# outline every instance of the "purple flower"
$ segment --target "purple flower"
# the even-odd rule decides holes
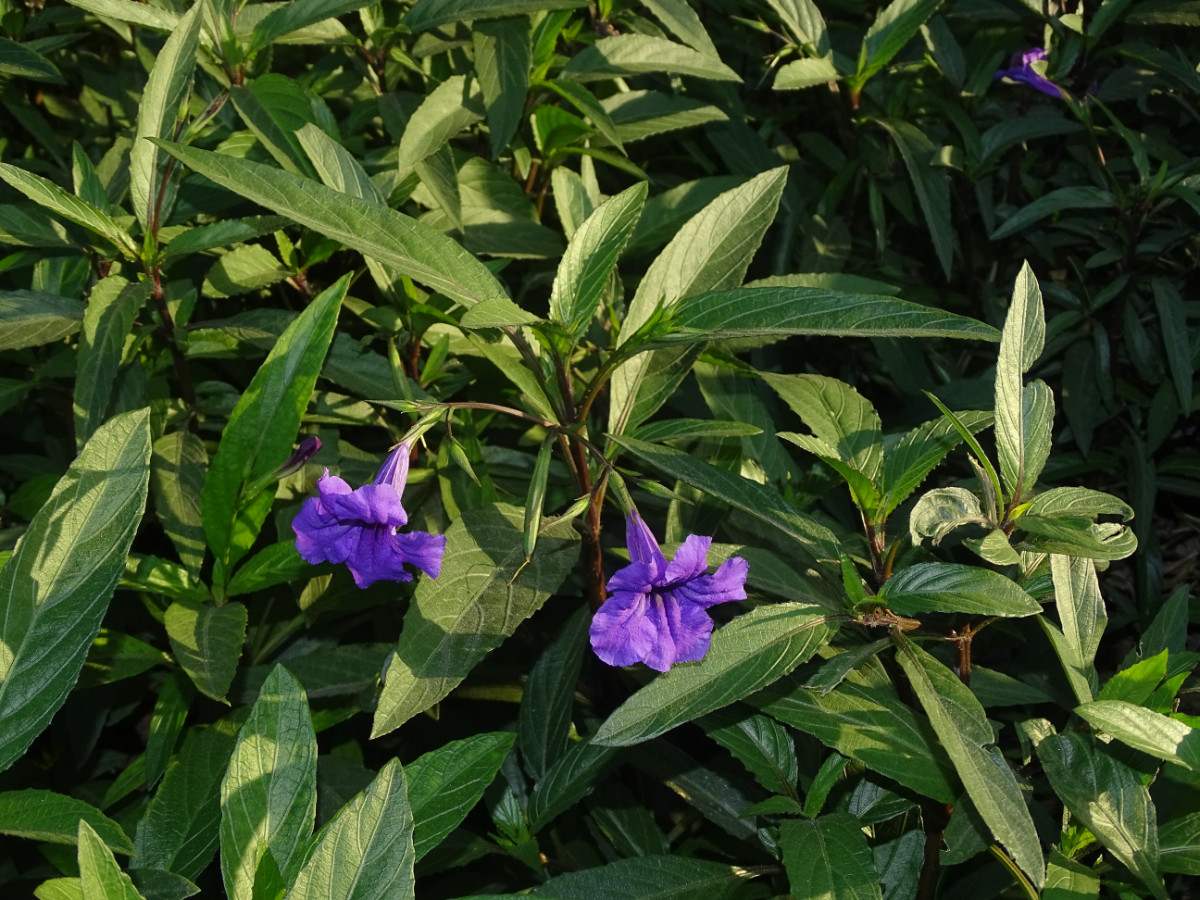
[[[364,588],[379,580],[411,582],[413,575],[403,567],[408,563],[435,578],[439,575],[445,546],[445,537],[424,532],[401,533],[397,530],[409,521],[401,500],[408,473],[411,443],[403,443],[391,452],[370,484],[352,490],[342,478],[329,475],[327,468],[318,482],[319,496],[307,499],[291,525],[296,534],[296,546],[302,558],[311,563],[323,562],[346,563],[359,587]]]
[[[712,538],[689,535],[668,563],[644,520],[634,511],[627,518],[627,544],[632,562],[613,574],[607,586],[611,594],[594,616],[590,629],[591,647],[604,662],[618,667],[640,662],[665,673],[673,663],[698,660],[707,653],[714,623],[704,610],[715,604],[747,598],[744,588],[749,563],[739,557],[729,558],[712,575],[707,574],[707,554]]]
[[[1030,85],[1039,91],[1050,96],[1061,99],[1063,95],[1060,88],[1033,69],[1033,63],[1045,61],[1048,54],[1044,48],[1033,48],[1023,53],[1020,58],[1021,62],[1019,66],[1000,70],[994,73],[993,79],[1007,78]]]

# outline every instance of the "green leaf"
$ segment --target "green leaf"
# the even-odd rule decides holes
[[[849,385],[835,378],[812,374],[790,375],[762,373],[762,377],[801,419],[817,438],[835,449],[839,459],[874,483],[878,482],[884,459],[882,432],[878,414],[870,402]]]
[[[632,436],[645,443],[660,443],[668,441],[707,440],[753,436],[762,434],[763,430],[755,425],[743,422],[724,420],[679,418],[659,420],[640,426]]]
[[[562,71],[561,77],[584,82],[654,72],[665,72],[713,80],[738,82],[742,80],[738,74],[712,56],[662,38],[641,34],[632,33],[602,38],[574,55]]]
[[[603,723],[593,739],[597,745],[627,746],[649,740],[687,721],[741,699],[789,673],[827,643],[833,632],[826,611],[818,607],[786,603],[759,607],[736,618],[715,631],[707,655],[695,664],[678,664],[630,697]]]
[[[0,37],[0,73],[28,80],[56,84],[65,84],[63,77],[55,65],[46,57],[27,46],[5,37]]]
[[[883,514],[888,514],[896,509],[923,481],[938,464],[962,439],[953,423],[944,417],[924,423],[905,434],[896,445],[885,452],[880,482],[883,493]],[[992,413],[979,411],[962,411],[957,414],[959,421],[974,433],[992,424]]]
[[[130,195],[136,216],[149,237],[156,239],[159,228],[170,216],[172,198],[165,187],[167,158],[160,148],[143,139],[149,137],[171,139],[175,134],[182,107],[186,102],[191,89],[205,5],[196,2],[181,18],[158,53],[139,104],[136,131],[130,154]]]
[[[167,654],[132,636],[106,628],[102,628],[92,644],[76,687],[80,689],[112,683],[136,676],[170,660]]]
[[[1178,720],[1138,705],[1118,700],[1100,700],[1081,704],[1074,712],[1098,730],[1105,732],[1126,744],[1160,759],[1180,765],[1193,771],[1200,769],[1200,732]]]
[[[813,0],[768,0],[769,4],[787,27],[793,38],[801,44],[808,45],[820,55],[826,55],[830,49],[826,24],[818,8]]]
[[[295,540],[290,539],[267,546],[238,567],[228,586],[227,596],[231,597],[251,593],[281,584],[300,581],[314,574],[313,565],[302,559],[296,549]]]
[[[1109,494],[1080,487],[1063,487],[1050,489],[1036,495],[1029,503],[1025,513],[1045,517],[1081,517],[1094,518],[1099,515],[1117,515],[1127,522],[1134,514],[1133,508],[1123,501]]]
[[[592,792],[601,778],[606,773],[617,758],[620,748],[602,746],[589,739],[572,744],[563,756],[557,760],[537,783],[529,799],[527,814],[531,830],[540,831],[555,818]]]
[[[892,136],[904,160],[944,275],[948,281],[951,277],[954,243],[954,229],[951,217],[949,176],[945,166],[935,165],[938,149],[924,133],[908,122],[901,120],[878,119],[878,123]],[[894,7],[908,6],[920,11],[922,18],[904,38],[905,43],[941,0],[893,0],[889,7],[882,12],[876,22],[877,27]],[[872,33],[868,33],[864,48],[870,44]]]
[[[581,606],[563,625],[559,632],[547,645],[529,671],[518,713],[518,732],[520,749],[527,769],[535,779],[539,778],[566,752],[576,688],[582,666],[590,621],[589,610]]]
[[[1038,416],[1038,403],[1029,403],[1023,387],[1023,377],[1041,354],[1046,336],[1041,291],[1032,270],[1026,261],[1017,277],[1000,345],[995,384],[996,421],[995,430],[999,463],[1004,485],[1014,506],[1025,500],[1032,490],[1037,474],[1027,462],[1027,448],[1035,444],[1048,443],[1049,436],[1031,433],[1036,428],[1048,430],[1044,407]]]
[[[586,331],[599,306],[618,258],[628,242],[639,218],[648,190],[646,182],[641,182],[605,201],[585,220],[572,237],[559,265],[550,298],[550,317],[564,327],[574,341],[578,341]]]
[[[716,106],[688,96],[641,90],[614,94],[598,102],[599,111],[577,105],[600,131],[603,138],[620,148],[625,144],[668,132],[728,120],[728,115]],[[728,188],[744,180],[733,176],[716,176],[701,181],[722,183]],[[580,85],[573,85],[576,93],[582,92],[592,98],[592,94]],[[717,189],[709,195],[708,200],[721,191]],[[569,83],[555,82],[561,88]]]
[[[1192,409],[1193,387],[1193,366],[1184,303],[1177,289],[1165,278],[1154,278],[1152,282],[1154,299],[1162,335],[1162,339],[1171,375],[1182,410]]]
[[[32,200],[53,212],[112,242],[125,257],[136,260],[138,254],[137,245],[127,231],[104,211],[74,196],[47,179],[5,163],[0,163],[0,178]]]
[[[163,776],[175,750],[175,744],[184,725],[190,703],[194,697],[185,677],[176,671],[165,680],[152,712],[146,744],[145,761],[145,783],[148,788],[153,788]]]
[[[40,291],[19,290],[15,291],[0,291],[0,350],[20,349],[51,343],[79,331],[85,314],[85,306],[79,301]]]
[[[322,834],[286,896],[287,900],[313,900],[336,897],[346,900],[371,900],[382,897],[403,899],[414,897],[413,813],[409,804],[405,773],[396,759],[384,765],[370,785],[342,808]]]
[[[303,89],[293,80],[275,73],[269,73],[249,82],[247,86],[235,85],[229,89],[229,96],[240,117],[256,138],[283,170],[293,175],[311,178],[316,175],[299,144],[295,132],[304,123],[313,121],[311,104]]]
[[[155,794],[138,824],[135,840],[136,855],[133,861],[135,867],[173,872],[185,878],[194,879],[207,867],[217,849],[220,820],[220,785],[228,766],[241,717],[229,716],[207,727],[189,729],[179,752],[169,765]]]
[[[106,816],[92,805],[81,800],[47,790],[27,789],[12,791],[0,792],[0,833],[37,841],[73,845],[77,843],[79,823],[87,823],[107,848],[128,856],[133,854],[134,846],[119,824]]]
[[[1097,699],[1107,701],[1118,700],[1136,704],[1141,704],[1146,702],[1166,676],[1169,652],[1163,651],[1152,657],[1146,658],[1126,667],[1107,680]]]
[[[500,18],[557,9],[569,9],[585,5],[584,0],[420,0],[411,7],[402,20],[403,24],[414,32],[424,31],[453,22]]]
[[[767,716],[749,713],[744,707],[727,707],[705,715],[696,722],[708,736],[730,752],[755,778],[764,788],[774,794],[793,798],[797,798],[798,766],[795,744],[791,735],[782,725]]]
[[[254,26],[251,39],[245,52],[248,56],[270,46],[284,36],[300,30],[330,18],[334,18],[370,5],[372,0],[292,0],[276,7]]]
[[[1072,815],[1085,827],[1160,900],[1166,900],[1167,896],[1157,872],[1159,852],[1154,806],[1139,774],[1098,747],[1093,740],[1080,734],[1068,733],[1046,736],[1037,745],[1037,755],[1054,791]]]
[[[1041,604],[1008,578],[997,572],[973,566],[947,563],[932,562],[915,564],[899,571],[886,581],[877,595],[877,599],[895,613],[906,616],[927,612],[938,612],[1007,617],[1023,617],[1041,612]]]
[[[825,745],[920,794],[945,803],[952,802],[958,793],[953,770],[927,721],[920,718],[899,697],[879,662],[872,660],[849,674],[828,693],[808,689],[794,678],[781,681],[751,698],[750,703],[772,717],[814,737]]]
[[[1193,875],[1200,875],[1200,812],[1194,812],[1183,816],[1175,817],[1164,823],[1158,830],[1160,848],[1159,867],[1160,871]]]
[[[475,23],[472,29],[476,70],[482,91],[487,114],[489,137],[493,159],[497,159],[507,147],[521,121],[529,86],[529,74],[532,61],[532,52],[529,20],[523,16]]]
[[[1016,545],[1017,549],[1037,552],[1087,557],[1093,559],[1112,560],[1126,558],[1137,549],[1137,537],[1130,527],[1114,523],[1092,523],[1086,519],[1072,518],[1048,518],[1026,514],[1015,521],[1018,530],[1025,532]]]
[[[221,789],[221,813],[220,836],[222,877],[229,897],[249,897],[266,858],[272,861],[287,884],[292,883],[305,860],[306,846],[314,825],[316,804],[316,741],[308,705],[302,687],[283,666],[277,666],[268,678],[237,739]]]
[[[221,440],[207,472],[202,493],[202,519],[206,538],[218,564],[213,579],[222,590],[230,577],[230,567],[250,548],[271,506],[271,491],[247,497],[245,488],[273,471],[287,459],[334,333],[340,305],[349,286],[349,274],[321,293],[285,330],[245,390],[223,431]]]
[[[803,544],[819,559],[837,559],[839,552],[836,538],[830,530],[816,520],[797,510],[780,494],[771,488],[709,463],[693,455],[675,449],[652,444],[633,438],[611,436],[615,442],[661,471],[717,498],[774,526]]]
[[[839,74],[830,58],[803,58],[786,63],[779,68],[772,86],[776,90],[794,90],[803,89],[838,80]]]
[[[685,0],[646,0],[645,5],[674,35],[694,49],[715,59],[719,59],[718,52],[697,14]]]
[[[860,88],[863,83],[887,64],[909,41],[936,10],[941,0],[892,0],[877,16],[864,38],[859,71],[856,77],[856,84]]]
[[[786,182],[787,170],[781,167],[763,173],[739,186],[720,194],[678,230],[672,240],[649,267],[628,307],[618,339],[619,344],[625,343],[651,318],[660,306],[669,307],[688,297],[705,292],[730,288],[740,284],[776,212]],[[608,430],[618,435],[639,421],[631,418],[642,384],[652,366],[652,359],[644,354],[622,363],[612,375]]]
[[[201,496],[208,460],[203,441],[189,431],[181,430],[162,435],[153,445],[151,480],[155,511],[164,530],[174,545],[181,560],[192,578],[197,578],[204,558],[205,543],[201,512]]]
[[[78,824],[78,861],[83,900],[143,900],[142,895],[135,889],[129,876],[121,870],[112,852],[86,820],[81,819]]]
[[[692,900],[699,895],[709,900],[731,900],[745,885],[750,873],[739,867],[698,859],[675,856],[651,856],[631,859],[621,859],[600,867],[571,872],[551,879],[530,892],[531,896],[559,900]]]
[[[446,79],[427,95],[408,121],[399,145],[399,165],[401,174],[405,174],[414,166],[434,153],[466,127],[482,119],[485,114],[479,83],[460,74]]]
[[[80,449],[99,425],[107,417],[126,337],[132,328],[136,314],[150,294],[150,282],[131,284],[121,277],[113,275],[99,281],[92,289],[84,316],[83,327],[76,358],[76,379],[73,402],[76,442]]]
[[[238,246],[220,256],[207,273],[201,292],[207,297],[225,298],[254,292],[283,280],[289,274],[280,261],[266,248],[258,244]]]
[[[803,334],[876,337],[943,337],[994,341],[998,332],[982,322],[890,297],[851,294],[810,288],[745,287],[697,295],[679,304],[674,322],[680,327],[705,332],[708,339],[744,337],[780,337]]]
[[[1112,193],[1101,188],[1089,186],[1077,186],[1054,189],[1016,212],[992,233],[991,240],[999,240],[1015,234],[1025,228],[1047,217],[1066,210],[1107,209],[1117,207],[1117,202]]]
[[[527,325],[542,321],[540,317],[526,311],[506,297],[494,297],[482,301],[464,312],[459,323],[464,329],[497,328]]]
[[[440,843],[468,814],[494,779],[512,746],[515,736],[508,732],[487,732],[449,743],[420,757],[405,767],[405,774],[408,785],[408,799],[414,822],[413,840],[415,859],[419,860]]]
[[[469,307],[485,298],[505,295],[503,288],[487,268],[451,238],[390,208],[354,198],[325,186],[264,165],[165,142],[159,144],[198,173],[235,192],[381,262],[403,271],[415,280]]]
[[[164,623],[173,653],[177,661],[200,692],[223,703],[236,672],[244,641],[248,614],[245,605],[235,602],[219,606],[176,601],[164,612]]]
[[[1088,558],[1071,557],[1055,554],[1050,559],[1056,606],[1067,653],[1062,659],[1073,689],[1080,702],[1089,702],[1094,695],[1099,683],[1094,661],[1107,621],[1105,605],[1099,589],[1094,562]]]
[[[798,898],[835,898],[839,900],[881,900],[882,894],[871,850],[857,818],[846,813],[834,813],[809,820],[788,820],[781,823],[779,836],[780,846],[792,896]]]
[[[984,746],[993,743],[993,733],[982,707],[969,689],[947,668],[911,641],[904,640],[897,652],[897,660],[904,670],[942,745],[951,759],[974,805],[992,833],[1036,886],[1041,886],[1045,879],[1045,867],[1039,838],[1015,777],[998,751],[989,752]]]
[[[296,130],[296,139],[324,184],[338,191],[366,201],[384,205],[385,199],[356,158],[340,143],[329,136],[317,125],[310,122]]]
[[[132,0],[72,0],[72,5],[100,16],[114,19],[159,31],[170,32],[177,26],[180,17],[176,14]]]
[[[0,623],[0,719],[6,724],[0,732],[0,772],[18,759],[61,707],[78,676],[125,565],[125,559],[142,516],[147,494],[150,459],[149,409],[115,416],[97,429],[34,518],[0,573],[0,607],[6,611]]]
[[[420,580],[405,619],[395,656],[388,670],[373,722],[373,736],[388,733],[446,696],[490,650],[498,646],[558,588],[574,566],[579,551],[578,534],[569,522],[560,521],[543,529],[535,552],[527,563],[523,548],[523,511],[498,503],[475,511],[453,523],[446,531],[447,545],[439,578]]]

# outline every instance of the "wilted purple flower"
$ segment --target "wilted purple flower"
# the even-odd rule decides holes
[[[295,473],[322,448],[322,442],[316,436],[309,436],[304,439],[290,457],[271,474],[273,478],[280,479]]]
[[[306,562],[346,563],[359,587],[364,588],[377,581],[386,580],[407,582],[414,576],[403,567],[408,563],[435,578],[439,575],[445,546],[445,537],[424,532],[398,532],[409,520],[400,500],[407,480],[411,443],[403,443],[391,452],[370,484],[352,490],[342,478],[329,475],[327,468],[318,482],[319,496],[308,498],[293,522],[297,549]]]
[[[1007,78],[1030,85],[1039,91],[1050,96],[1061,99],[1063,95],[1059,87],[1034,70],[1032,64],[1046,60],[1048,53],[1044,48],[1033,48],[1023,53],[1020,58],[1020,65],[1007,69],[1000,70],[994,73],[993,79]]]
[[[639,661],[663,673],[674,663],[702,659],[709,647],[714,623],[704,610],[713,605],[746,598],[744,587],[749,564],[740,557],[729,558],[712,574],[707,574],[707,555],[712,538],[689,535],[668,564],[644,519],[634,510],[627,518],[627,544],[632,562],[613,574],[606,586],[612,594],[595,614],[590,629],[591,645],[598,656],[609,665],[626,666]]]

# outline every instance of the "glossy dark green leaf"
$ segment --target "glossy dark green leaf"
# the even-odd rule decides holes
[[[542,530],[535,552],[527,563],[523,548],[523,511],[498,504],[475,511],[457,521],[446,530],[447,545],[439,578],[420,581],[408,612],[395,656],[388,670],[372,726],[374,736],[388,733],[447,695],[490,650],[498,646],[561,585],[575,564],[579,550],[578,534],[569,522],[560,521]]]
[[[696,721],[706,734],[730,752],[756,779],[763,787],[775,794],[796,797],[798,769],[795,745],[789,732],[776,721],[764,715],[754,714],[744,707],[732,706],[708,714]]]
[[[248,617],[247,609],[242,603],[233,602],[218,606],[176,600],[164,613],[164,623],[173,653],[180,666],[200,692],[216,700],[224,702],[242,652]]]
[[[252,54],[271,45],[283,37],[329,18],[337,17],[369,5],[371,0],[292,0],[287,3],[274,8],[254,27],[247,53]]]
[[[954,244],[954,231],[950,210],[950,183],[947,168],[935,164],[937,148],[927,135],[909,122],[897,119],[881,119],[877,122],[888,131],[899,149],[909,174],[943,273],[947,279],[951,278]],[[897,52],[938,5],[937,0],[892,0],[891,4],[880,13],[872,32],[898,7],[908,7],[899,19],[893,19],[885,29],[888,33],[885,38],[882,31],[875,33],[883,39],[878,49],[879,54]],[[869,31],[863,48],[869,53],[874,36]],[[877,68],[875,60],[868,60],[867,76]],[[897,34],[903,40],[898,47],[893,39]],[[910,32],[907,26],[914,26]]]
[[[1168,364],[1181,408],[1186,411],[1192,408],[1193,388],[1193,365],[1183,300],[1178,291],[1169,281],[1163,278],[1154,278],[1153,283],[1153,294]]]
[[[1109,209],[1117,205],[1116,198],[1108,191],[1098,187],[1088,186],[1071,186],[1052,190],[1019,210],[992,233],[991,240],[998,240],[1010,236],[1047,217],[1066,210]]]
[[[174,753],[177,740],[185,722],[189,706],[195,695],[187,684],[188,679],[180,673],[174,672],[164,682],[151,715],[145,753],[145,784],[152,789],[163,775]]]
[[[1072,733],[1044,737],[1037,745],[1037,755],[1055,792],[1074,818],[1091,831],[1100,842],[1148,888],[1152,896],[1165,900],[1167,896],[1158,873],[1159,849],[1154,806],[1139,774],[1095,744],[1088,736]]]
[[[534,889],[530,895],[555,900],[692,900],[699,894],[712,900],[726,900],[733,897],[745,884],[749,873],[737,867],[705,860],[672,856],[653,856],[634,859],[618,860],[607,865],[559,875]]]
[[[143,514],[148,488],[150,457],[149,409],[115,416],[98,428],[29,525],[0,574],[0,606],[6,613],[0,620],[0,713],[0,771],[18,759],[61,707],[78,676],[125,565],[126,557]]]
[[[43,55],[25,44],[0,36],[0,73],[18,78],[47,83],[64,84],[63,76],[54,64]]]
[[[1174,817],[1160,826],[1158,830],[1160,849],[1159,865],[1160,871],[1193,875],[1200,875],[1200,812],[1195,812],[1182,816]]]
[[[759,607],[734,619],[714,632],[708,653],[698,663],[678,664],[630,697],[605,721],[593,739],[598,745],[627,746],[649,740],[691,719],[734,702],[775,681],[812,656],[833,635],[826,612],[821,608],[789,603]]]
[[[527,814],[531,829],[538,832],[555,818],[592,792],[603,775],[608,771],[620,752],[620,748],[596,744],[591,738],[571,745],[538,782],[530,796]]]
[[[83,800],[46,790],[36,789],[0,792],[0,833],[37,841],[73,845],[77,843],[78,827],[81,822],[87,823],[106,847],[127,856],[133,854],[134,846],[120,825]]]
[[[845,813],[834,813],[807,820],[787,820],[780,826],[780,846],[792,896],[843,900],[880,900],[882,895],[872,853],[860,824],[853,816]]]
[[[576,688],[587,644],[586,636],[590,620],[587,609],[582,606],[563,624],[561,629],[542,651],[529,671],[518,715],[518,731],[521,754],[526,767],[535,779],[539,778],[566,752]]]
[[[418,0],[403,18],[403,24],[414,31],[428,30],[447,23],[454,22],[507,17],[539,12],[545,10],[568,9],[584,5],[583,0]]]
[[[1041,604],[1008,578],[997,572],[973,566],[934,562],[917,564],[900,570],[885,582],[877,596],[878,600],[899,615],[910,616],[925,612],[942,612],[1005,617],[1020,617],[1040,613]]]

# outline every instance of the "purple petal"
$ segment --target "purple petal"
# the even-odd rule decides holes
[[[327,561],[338,563],[345,561],[354,550],[357,543],[357,526],[341,522],[326,508],[320,497],[312,497],[306,500],[292,524],[296,537],[296,547],[302,558],[313,564]]]
[[[746,599],[745,583],[748,572],[748,562],[740,557],[734,557],[727,560],[711,575],[703,575],[676,586],[674,590],[677,596],[688,605],[694,605],[702,610],[719,603]]]
[[[633,510],[627,517],[627,546],[632,561],[646,564],[650,569],[654,580],[661,578],[666,568],[666,561],[651,531],[637,511]]]
[[[615,593],[619,591],[648,594],[654,586],[653,579],[653,572],[649,566],[640,562],[633,562],[613,573],[606,586],[609,592]]]
[[[414,531],[394,534],[393,537],[397,550],[405,562],[420,569],[432,578],[437,578],[440,574],[446,542],[445,535],[434,535],[426,532]]]
[[[1024,52],[1021,57],[1021,66],[1028,69],[1034,62],[1044,61],[1048,55],[1048,51],[1044,48],[1032,48]]]
[[[326,508],[339,519],[356,521],[361,523],[397,527],[407,524],[407,517],[395,488],[389,484],[369,484],[347,493],[342,492],[328,493],[323,486],[323,478],[318,484]],[[335,480],[344,485],[340,478]]]
[[[656,635],[655,626],[645,617],[648,594],[628,591],[619,591],[613,593],[601,606],[594,616],[589,631],[591,644],[597,656],[607,664],[615,666],[627,666],[643,660],[650,654]]]
[[[711,537],[689,535],[677,550],[673,559],[666,567],[665,580],[667,584],[675,585],[702,575],[708,570],[707,554],[712,541]]]
[[[396,447],[385,460],[372,482],[374,485],[389,484],[395,489],[398,496],[402,496],[406,483],[409,469],[412,446],[412,442],[405,442]]]
[[[673,663],[700,660],[709,648],[713,626],[712,620],[697,605],[681,602],[669,593],[665,595],[653,595],[647,605],[646,618],[653,625],[655,636],[650,653],[641,660],[651,668],[665,673]]]
[[[346,560],[346,564],[359,588],[365,588],[376,581],[390,581],[405,582],[413,580],[412,573],[404,569],[405,559],[398,551],[395,541],[396,536],[389,526],[357,527],[357,541],[354,551]]]

